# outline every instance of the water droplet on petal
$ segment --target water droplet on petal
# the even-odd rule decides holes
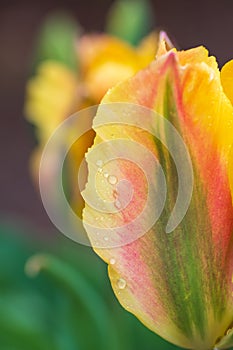
[[[108,177],[108,181],[111,185],[115,185],[117,182],[117,177],[113,175],[109,175]]]
[[[113,265],[115,264],[116,260],[113,258],[110,259],[110,264]]]
[[[109,174],[107,172],[103,172],[105,173],[103,174],[105,178],[108,178]]]
[[[120,209],[121,208],[121,204],[119,200],[116,200],[114,204],[117,209]]]
[[[106,236],[104,238],[105,241],[108,241],[109,238]]]
[[[103,164],[103,161],[101,160],[97,160],[96,165],[101,168],[102,168]]]
[[[124,289],[126,286],[126,281],[124,279],[120,278],[117,282],[117,285],[119,289]]]

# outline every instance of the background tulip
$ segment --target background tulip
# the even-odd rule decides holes
[[[153,32],[143,39],[144,27],[140,26],[142,32],[137,28],[135,32],[140,41],[135,48],[131,43],[110,34],[91,34],[79,35],[80,30],[73,20],[65,15],[59,14],[53,16],[46,21],[40,35],[37,50],[37,62],[35,66],[35,73],[28,83],[26,90],[25,113],[26,117],[35,127],[38,145],[31,158],[31,172],[37,185],[39,166],[43,148],[51,135],[59,124],[72,114],[88,106],[98,104],[108,89],[120,81],[130,77],[154,59],[156,53],[158,37],[156,32]],[[69,153],[66,177],[74,210],[81,216],[83,201],[79,192],[73,192],[76,181],[76,172],[88,148],[93,143],[94,132],[90,131],[75,143]],[[52,181],[54,170],[54,163],[52,160],[50,169],[47,169],[47,182]],[[119,12],[117,7],[108,18],[109,26],[115,17],[115,11]],[[137,11],[141,11],[146,5],[139,2]],[[138,19],[143,15],[138,12]],[[147,28],[150,21],[146,21]],[[136,21],[133,26],[137,25]]]

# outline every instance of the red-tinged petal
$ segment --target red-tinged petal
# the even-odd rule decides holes
[[[84,213],[84,223],[95,250],[109,265],[109,274],[113,288],[121,304],[140,319],[146,326],[166,339],[180,346],[192,349],[211,349],[219,337],[223,336],[233,319],[232,281],[233,249],[232,243],[233,221],[232,201],[227,171],[229,152],[233,137],[233,108],[223,92],[215,59],[209,56],[205,48],[198,48],[185,52],[168,51],[164,45],[164,54],[161,49],[156,61],[133,77],[111,89],[104,98],[94,121],[94,127],[97,137],[87,156],[89,168],[89,179],[84,195],[86,202]],[[177,137],[166,124],[165,120],[170,121],[182,137],[191,155],[194,178],[192,199],[186,214],[174,231],[168,234],[165,229],[174,208],[181,184],[179,174],[183,169],[175,168],[183,159],[185,148],[178,148]],[[149,207],[147,215],[129,233],[125,228],[130,222],[135,221],[144,207],[151,190],[156,193],[162,181],[153,163],[153,156],[162,165],[167,183],[167,197],[164,208],[157,222],[138,239],[136,232],[144,229],[157,207],[159,200]],[[122,206],[117,212],[106,212],[111,208],[116,192],[104,178],[104,174],[116,176],[121,183],[124,178],[134,190],[126,207]],[[111,237],[116,226],[116,237],[122,245],[114,248],[105,242],[106,236],[101,237],[102,229],[108,229],[109,235],[106,240],[112,243]],[[118,116],[122,123],[108,123],[110,114]],[[135,146],[134,162],[129,157],[130,144]],[[124,245],[126,232],[136,239]],[[117,102],[125,103],[125,115],[123,107],[116,107]],[[146,107],[144,113],[140,113],[140,107],[128,103]],[[103,240],[103,250],[96,240]],[[155,110],[156,114],[150,114],[147,108]],[[99,206],[99,196],[105,201]],[[143,153],[138,145],[142,146],[147,150]],[[186,185],[192,185],[190,176]],[[130,123],[135,116],[136,125]],[[163,115],[164,121],[162,124],[159,115]],[[156,137],[152,132],[157,127]],[[174,146],[177,152],[172,152]],[[97,227],[96,231],[90,228]]]

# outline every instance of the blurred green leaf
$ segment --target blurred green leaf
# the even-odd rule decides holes
[[[4,342],[17,345],[21,349],[51,350],[55,348],[53,343],[50,339],[50,335],[46,326],[45,318],[46,310],[47,312],[46,305],[38,295],[30,293],[26,290],[23,294],[18,291],[16,292],[11,291],[4,295],[1,295],[0,304],[0,340],[1,344]]]
[[[76,51],[75,47],[76,43],[75,42],[77,38],[79,32],[79,28],[77,24],[72,17],[64,13],[56,13],[47,17],[42,26],[38,39],[37,46],[35,54],[35,61],[34,66],[38,65],[41,61],[46,60],[53,60],[62,63],[72,70],[76,71],[78,63]]]
[[[106,266],[93,252],[90,248],[81,246],[60,235],[55,238],[51,245],[45,242],[33,241],[24,235],[24,229],[19,230],[20,224],[16,227],[0,224],[0,349],[7,350],[94,350],[146,350],[174,350],[178,348],[161,339],[141,324],[137,319],[122,308],[113,294],[107,275]],[[36,273],[43,272],[33,279],[27,277],[24,272],[24,266],[28,259],[27,272]],[[38,251],[45,250],[46,245],[47,254],[34,254]]]
[[[149,1],[145,0],[117,0],[112,6],[110,10],[107,18],[106,29],[107,32],[120,38],[136,46],[140,40],[155,26],[153,16],[153,12],[151,7]]]
[[[94,341],[93,346],[99,342],[101,349],[119,349],[121,347],[118,341],[117,333],[106,305],[100,295],[96,293],[95,289],[81,276],[81,274],[68,264],[51,255],[41,254],[32,257],[28,262],[26,267],[28,274],[36,274],[40,271],[44,271],[46,273],[59,284],[60,288],[69,294],[69,299],[75,303],[76,308],[73,308],[72,312],[75,320],[76,312],[80,312],[79,308],[84,307],[83,317],[88,316],[86,325],[80,333],[84,338],[87,343],[90,340]],[[98,336],[96,339],[87,337],[94,328],[97,331]],[[87,324],[92,322],[93,320],[93,328],[87,327]],[[82,323],[78,326],[82,328]]]

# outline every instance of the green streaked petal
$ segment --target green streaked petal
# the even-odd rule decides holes
[[[231,128],[229,120],[233,121],[233,109],[221,90],[220,79],[215,60],[209,57],[204,48],[198,48],[180,54],[173,50],[165,54],[160,50],[160,55],[149,67],[109,91],[103,100],[94,122],[96,137],[94,145],[88,153],[89,178],[84,194],[86,205],[83,216],[86,229],[96,253],[109,264],[109,274],[114,291],[123,307],[137,316],[147,327],[173,343],[186,348],[206,350],[213,348],[217,339],[222,336],[233,320],[232,284],[231,280],[233,256],[232,236],[233,228],[233,213],[226,159],[229,151],[230,133],[223,139],[223,130]],[[177,138],[167,126],[169,120],[183,139],[191,157],[194,180],[191,201],[187,211],[179,225],[170,233],[166,233],[166,227],[177,200],[180,183],[179,172],[185,170],[177,168],[177,164],[184,160],[182,148],[177,148]],[[149,213],[139,222],[135,221],[146,206],[148,193],[158,190],[163,184],[157,168],[153,166],[152,154],[162,167],[167,185],[167,197],[159,220],[139,238],[136,235],[137,230],[144,228],[157,209],[160,197],[155,197],[156,201],[147,207]],[[133,191],[128,204],[116,212],[108,212],[118,190],[110,180],[110,186],[107,180],[110,174],[116,176],[119,182],[126,179],[125,194],[132,185]],[[143,106],[154,111],[154,116],[142,113],[137,105]],[[111,234],[115,232],[122,244],[113,247]],[[111,115],[117,115],[122,124],[112,122],[105,126]],[[135,147],[134,159],[128,159],[130,146]],[[135,240],[126,243],[125,233],[135,236]],[[129,223],[136,222],[129,233],[125,229]],[[117,102],[125,103],[125,111],[117,106]],[[132,115],[136,122],[135,126],[126,121],[132,120]],[[99,196],[105,205],[99,206]],[[105,230],[110,236],[100,236]],[[140,152],[142,145],[148,152]],[[97,241],[102,239],[103,246],[98,245]],[[158,114],[162,116],[164,123],[160,122]]]

